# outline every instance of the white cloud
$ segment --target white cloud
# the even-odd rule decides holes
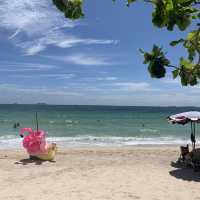
[[[152,87],[149,83],[145,82],[116,82],[118,83],[114,83],[111,85],[116,86],[121,90],[126,91],[131,91],[129,92],[134,91],[158,91],[158,89]]]
[[[12,0],[12,2],[4,0],[0,0],[0,28],[8,30],[10,33],[9,39],[16,45],[21,48],[26,53],[24,54],[29,56],[37,54],[42,51],[43,51],[50,45],[56,46],[62,48],[67,48],[71,47],[75,45],[84,44],[88,45],[95,44],[117,44],[119,41],[109,40],[99,40],[88,38],[84,39],[73,36],[66,34],[66,30],[73,27],[78,25],[80,22],[73,22],[67,19],[52,5],[52,1],[46,0]]]
[[[17,72],[34,71],[41,71],[52,70],[58,68],[58,67],[54,65],[50,65],[37,63],[18,62],[0,62],[0,67],[1,65],[0,71],[3,72]]]
[[[59,79],[70,79],[75,77],[77,75],[73,74],[38,74],[32,75],[34,74],[30,75],[31,74],[27,75],[15,74],[10,76],[13,76],[11,77],[24,78],[29,78],[27,79],[32,78],[44,78]]]
[[[64,34],[60,31],[53,31],[44,36],[40,37],[30,41],[21,42],[17,42],[16,45],[23,49],[26,55],[34,55],[44,50],[49,45],[50,45],[62,48],[68,48],[79,45],[99,44],[115,44],[117,43],[113,40],[100,40],[86,39],[82,39],[71,35],[65,34]]]
[[[22,32],[29,36],[36,35],[45,35],[49,32],[56,29],[62,28],[63,26],[68,27],[74,27],[75,25],[73,22],[65,20],[65,19],[61,17],[61,15],[52,5],[51,1],[47,0],[33,0],[31,1],[27,0],[12,0],[11,4],[10,1],[1,1],[0,4],[0,27],[15,31]]]
[[[39,76],[42,77],[47,77],[51,78],[66,79],[70,79],[75,77],[77,75],[70,73],[72,74],[66,74],[62,73],[64,74],[44,74]]]
[[[113,81],[119,79],[116,77],[100,77],[98,78],[97,79],[97,80],[104,81],[104,80],[107,81]]]
[[[44,57],[52,59],[69,63],[79,65],[91,66],[102,65],[113,65],[114,63],[108,57],[104,56],[96,55],[92,55],[81,53],[77,54],[73,54],[68,56],[44,56]]]
[[[200,94],[196,94],[184,89],[177,91],[168,91],[162,90],[154,92],[146,89],[142,92],[135,91],[129,91],[125,94],[123,90],[112,90],[112,88],[94,86],[89,84],[81,84],[73,85],[74,83],[61,87],[56,86],[52,88],[45,86],[23,86],[12,84],[0,84],[0,93],[5,95],[1,95],[0,103],[12,103],[16,102],[21,103],[32,103],[43,102],[55,104],[85,104],[90,105],[94,104],[99,105],[116,105],[149,106],[198,106]],[[137,83],[137,85],[140,89],[149,88],[148,84],[141,84]],[[129,83],[124,85],[130,85]],[[149,91],[148,93],[144,91]]]
[[[26,48],[25,52],[26,50],[26,55],[30,55],[28,56],[34,55],[44,50],[46,47],[45,45],[38,43],[38,44],[31,46],[30,46],[27,48]]]
[[[6,89],[11,90],[18,88],[17,87],[17,85],[15,84],[8,84],[4,83],[6,84],[0,84],[0,90],[4,89],[8,90]]]
[[[64,38],[59,42],[57,42],[56,46],[63,48],[71,47],[75,45],[82,44],[88,45],[95,44],[118,44],[118,41],[116,40],[100,40],[88,38],[84,39],[79,38],[71,36],[69,37],[68,35],[67,39],[65,38]]]
[[[181,83],[180,78],[173,79],[172,77],[167,77],[163,79],[162,78],[162,82],[169,84],[172,84],[181,85]]]
[[[59,87],[51,88],[45,86],[35,87],[26,87],[15,84],[0,84],[0,92],[12,92],[17,93],[22,95],[25,94],[30,94],[30,96],[34,94],[35,92],[38,95],[44,95],[42,96],[49,95],[71,95],[76,96],[83,95],[79,92],[73,92],[68,91],[64,88]]]
[[[108,65],[112,64],[107,60],[107,58],[96,56],[91,56],[83,54],[75,54],[77,55],[66,56],[65,59],[67,62],[73,63],[71,64],[84,65]]]

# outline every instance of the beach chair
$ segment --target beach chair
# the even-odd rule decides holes
[[[191,154],[193,169],[194,167],[194,171],[200,171],[200,149],[198,148],[199,149],[195,149],[189,154]]]
[[[187,146],[180,146],[180,152],[181,150],[180,156],[180,160],[185,161],[186,159],[186,155],[189,154],[189,146],[187,143]]]
[[[171,166],[180,168],[185,167],[183,168],[188,167],[193,167],[191,153],[189,151],[189,146],[188,144],[185,146],[180,146],[180,155],[177,161],[175,162],[171,162]]]
[[[192,156],[192,154],[193,153],[189,152],[189,146],[187,143],[187,146],[180,146],[180,151],[181,151],[179,159],[178,158],[178,163],[185,167],[194,167]]]

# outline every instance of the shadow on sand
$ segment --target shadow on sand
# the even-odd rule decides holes
[[[45,162],[48,162],[55,163],[55,161],[47,161],[34,158],[35,159],[31,158],[26,158],[28,159],[22,159],[14,163],[15,164],[27,165],[30,164],[41,165]]]
[[[171,163],[171,166],[177,168],[169,172],[170,175],[175,177],[175,178],[184,180],[185,181],[191,181],[200,182],[200,172],[195,171],[192,167],[180,166],[182,165],[176,165],[175,163]]]

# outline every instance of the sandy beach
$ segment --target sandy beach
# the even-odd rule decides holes
[[[118,147],[114,148],[106,147],[102,147],[59,149],[55,162],[49,162],[31,161],[27,159],[26,153],[21,150],[0,150],[0,160],[1,164],[0,171],[0,199],[9,200],[37,200],[35,199],[47,200],[120,200],[124,199],[129,200],[137,199],[154,200],[168,199],[175,200],[186,200],[190,199],[195,200],[200,199],[200,172],[195,172],[191,169],[181,169],[175,168],[170,165],[170,161],[176,161],[179,154],[178,147],[163,146],[153,147],[142,146],[138,147]]]

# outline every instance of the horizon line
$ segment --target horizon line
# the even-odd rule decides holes
[[[151,105],[101,105],[93,104],[89,105],[79,104],[57,104],[41,103],[0,103],[0,106],[5,105],[20,105],[18,106],[22,105],[29,106],[33,105],[40,106],[90,106],[109,107],[109,106],[112,107],[164,107],[162,108],[169,107],[175,107],[179,108],[183,107],[187,107],[200,108],[199,106],[183,106],[167,105],[163,106],[165,105],[157,105],[159,106]]]

